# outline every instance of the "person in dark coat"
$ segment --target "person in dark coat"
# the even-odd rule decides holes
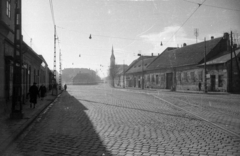
[[[41,85],[39,89],[39,92],[40,94],[41,99],[42,101],[45,96],[46,91],[46,87],[43,85]]]
[[[37,88],[35,81],[32,86],[31,86],[29,90],[30,98],[30,107],[31,109],[33,104],[33,108],[35,108],[35,104],[37,103],[38,90],[38,86]]]
[[[201,91],[201,88],[202,84],[200,80],[198,86],[199,87],[199,91]]]
[[[66,92],[67,89],[67,85],[65,83],[64,88]]]

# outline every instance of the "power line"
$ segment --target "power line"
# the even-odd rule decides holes
[[[202,5],[206,0],[204,0],[203,3],[199,4],[201,3],[198,3],[198,6],[194,11],[184,22],[179,28],[170,38],[167,42],[168,43],[175,35],[185,24],[193,15]]]
[[[236,9],[227,8],[223,7],[210,5],[206,4],[202,4],[202,5],[210,7],[222,9],[234,11],[240,11],[240,10]],[[199,6],[200,3],[190,1],[186,0],[182,0],[189,3],[198,4]]]

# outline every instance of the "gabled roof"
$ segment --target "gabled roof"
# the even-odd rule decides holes
[[[143,65],[143,70],[146,70],[147,66],[158,56],[142,56],[134,62],[135,63],[131,65],[133,66],[127,70],[129,71],[125,72],[128,74],[133,73],[142,72],[142,63]]]
[[[126,72],[125,71],[128,67],[128,65],[124,64],[126,65],[118,65],[118,68],[117,75],[120,75],[124,73],[122,72]]]
[[[225,63],[229,61],[230,61],[231,55],[232,54],[228,53],[227,54],[220,56],[211,60],[206,62],[206,65],[221,64]],[[240,55],[240,49],[239,49],[237,50],[236,51],[236,56]],[[234,52],[232,55],[233,60],[235,57]],[[203,63],[198,66],[200,66],[204,65],[204,63]]]
[[[184,47],[171,50],[167,49],[163,52],[149,65],[147,70],[151,70],[158,69],[176,67],[188,65],[195,65],[199,63],[204,57],[205,46],[205,42],[200,42],[200,43],[189,45]],[[206,54],[207,54],[221,41],[222,37],[221,37],[206,41],[207,48],[206,49]]]

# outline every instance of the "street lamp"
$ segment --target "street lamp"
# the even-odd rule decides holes
[[[140,54],[137,55],[141,57],[142,57],[141,59],[142,61],[142,81],[141,88],[144,89],[144,84],[143,86],[144,80],[143,76],[144,76],[143,72],[143,56]]]

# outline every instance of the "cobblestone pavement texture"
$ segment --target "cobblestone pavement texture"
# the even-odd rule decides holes
[[[40,113],[42,109],[43,109],[55,99],[57,97],[51,95],[51,92],[49,92],[45,95],[47,96],[42,100],[39,98],[35,108],[36,109],[30,108],[30,104],[28,99],[25,103],[24,105],[23,103],[22,111],[24,115],[23,119],[10,119],[10,112],[6,113],[5,114],[0,116],[0,155],[2,150],[3,151],[17,136],[26,126],[28,123],[29,125],[32,119],[39,113]]]
[[[236,156],[240,156],[240,138],[233,135],[211,124],[181,110],[160,99],[156,96],[124,90],[118,90],[100,86],[69,86],[68,91],[63,93],[56,103],[50,106],[32,125],[7,151],[5,155],[63,155],[100,156],[104,155],[121,156],[157,156],[161,155],[174,156],[181,155],[202,156],[206,155],[215,156],[227,156],[231,155]]]
[[[213,95],[203,94],[194,94],[184,93],[168,92],[164,92],[158,91],[150,92],[144,91],[145,94],[149,94],[153,96],[158,97],[161,99],[167,100],[169,102],[184,109],[205,119],[215,124],[233,132],[239,135],[240,137],[240,97],[237,93],[236,95],[232,94],[217,94]]]

